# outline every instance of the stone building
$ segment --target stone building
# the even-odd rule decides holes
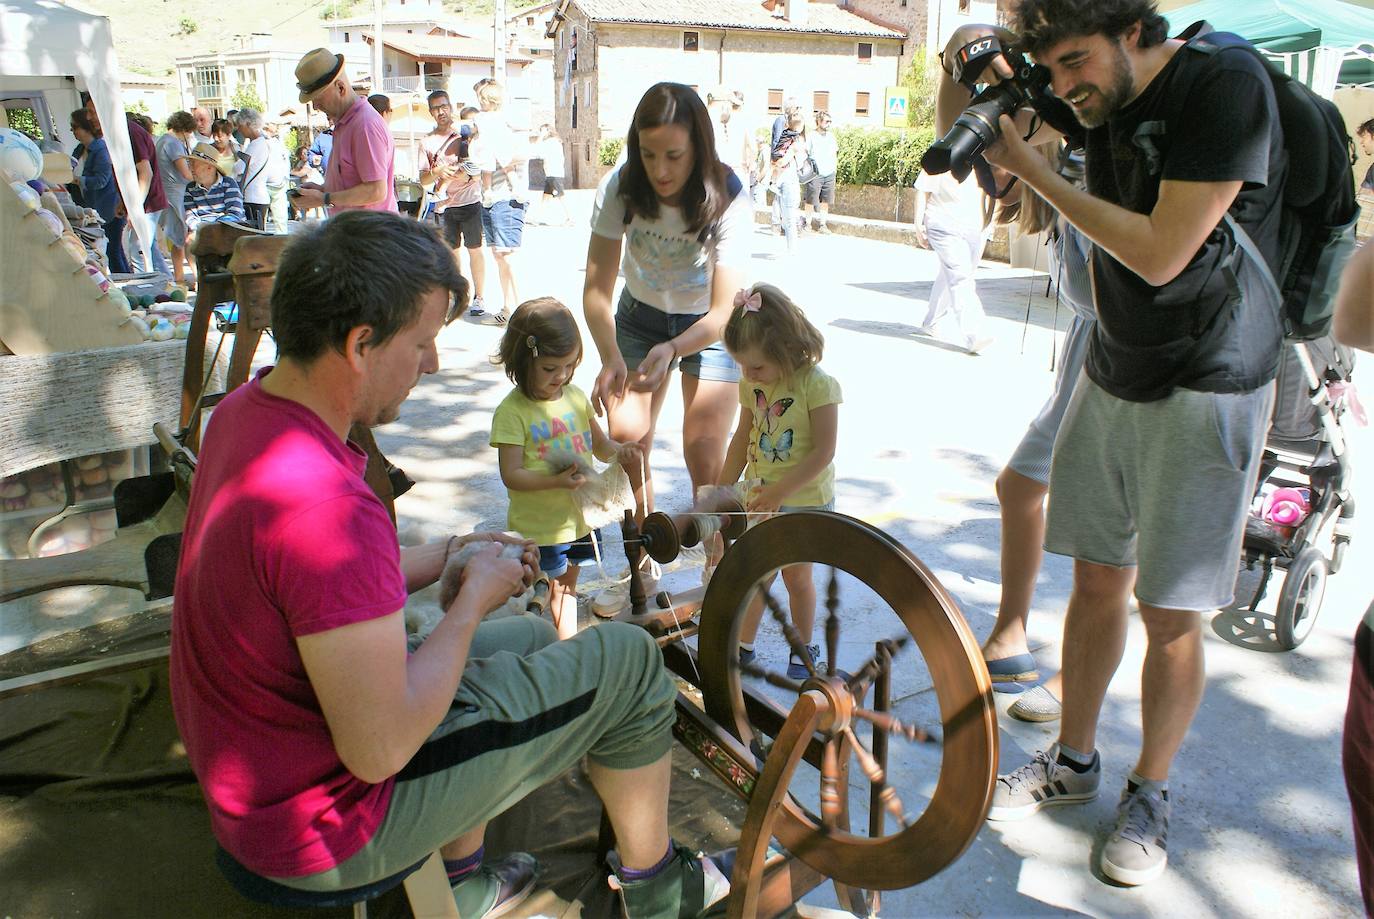
[[[568,182],[578,187],[591,187],[599,177],[598,148],[604,138],[624,137],[637,102],[648,87],[664,79],[689,84],[703,95],[723,83],[744,93],[744,107],[738,118],[765,131],[788,98],[796,97],[805,110],[828,110],[837,125],[882,125],[885,88],[898,84],[906,32],[836,3],[776,0],[771,11],[753,0],[560,0],[548,29],[553,39],[556,127],[566,146]]]

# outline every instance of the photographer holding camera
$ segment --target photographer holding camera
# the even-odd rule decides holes
[[[1150,0],[1022,0],[1014,14],[1015,35],[989,26],[963,27],[948,43],[936,112],[942,134],[970,97],[954,77],[989,38],[1027,53],[1041,66],[1030,69],[1015,53],[996,56],[977,79],[1001,94],[958,115],[962,125],[931,152],[959,174],[969,149],[984,143],[987,160],[1025,181],[1093,243],[1090,268],[1099,323],[1054,449],[1045,549],[1076,559],[1063,643],[1063,714],[1059,742],[998,782],[988,819],[1021,819],[1048,805],[1085,802],[1097,797],[1102,768],[1095,741],[1100,708],[1125,646],[1128,598],[1134,586],[1148,642],[1142,677],[1142,748],[1119,804],[1117,822],[1101,850],[1100,871],[1110,880],[1131,886],[1153,880],[1166,868],[1170,766],[1201,701],[1205,680],[1200,614],[1231,603],[1243,532],[1269,419],[1282,333],[1278,302],[1260,287],[1254,266],[1238,260],[1236,240],[1223,222],[1228,212],[1255,241],[1271,267],[1277,261],[1279,206],[1287,162],[1271,81],[1249,52],[1200,54],[1167,37],[1167,24]],[[1051,124],[1085,148],[1087,190],[1077,189],[1031,148],[1047,131]]]

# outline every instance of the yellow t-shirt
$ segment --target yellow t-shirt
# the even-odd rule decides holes
[[[841,385],[817,366],[798,372],[791,380],[784,378],[768,387],[741,378],[740,385],[740,401],[745,411],[753,414],[745,477],[760,479],[767,485],[780,480],[813,449],[810,413],[813,409],[842,402]],[[787,506],[816,507],[829,503],[834,498],[834,468],[832,462],[812,481],[784,500]]]
[[[516,387],[501,403],[494,413],[490,442],[491,446],[518,445],[523,447],[523,468],[547,474],[558,472],[545,458],[549,452],[584,455],[590,464],[593,456],[593,442],[590,422],[592,410],[586,394],[575,386],[565,384],[561,398],[551,401],[532,401]],[[507,526],[542,546],[567,543],[586,535],[590,529],[582,520],[570,489],[550,488],[536,491],[511,491]]]

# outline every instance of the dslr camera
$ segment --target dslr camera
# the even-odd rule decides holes
[[[961,182],[967,177],[984,150],[1000,137],[999,117],[1003,114],[1012,115],[1027,104],[1037,109],[1052,97],[1049,91],[1050,75],[1048,68],[1034,64],[1014,48],[1004,48],[997,37],[989,35],[970,41],[956,53],[952,66],[954,79],[975,95],[945,136],[937,141],[923,154],[921,168],[932,175],[950,172]],[[1012,77],[978,91],[979,79],[999,56],[1011,67]]]

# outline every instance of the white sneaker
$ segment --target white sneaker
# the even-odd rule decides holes
[[[978,355],[992,343],[993,339],[989,337],[977,337],[975,338],[970,338],[966,346],[967,353],[971,355]]]

